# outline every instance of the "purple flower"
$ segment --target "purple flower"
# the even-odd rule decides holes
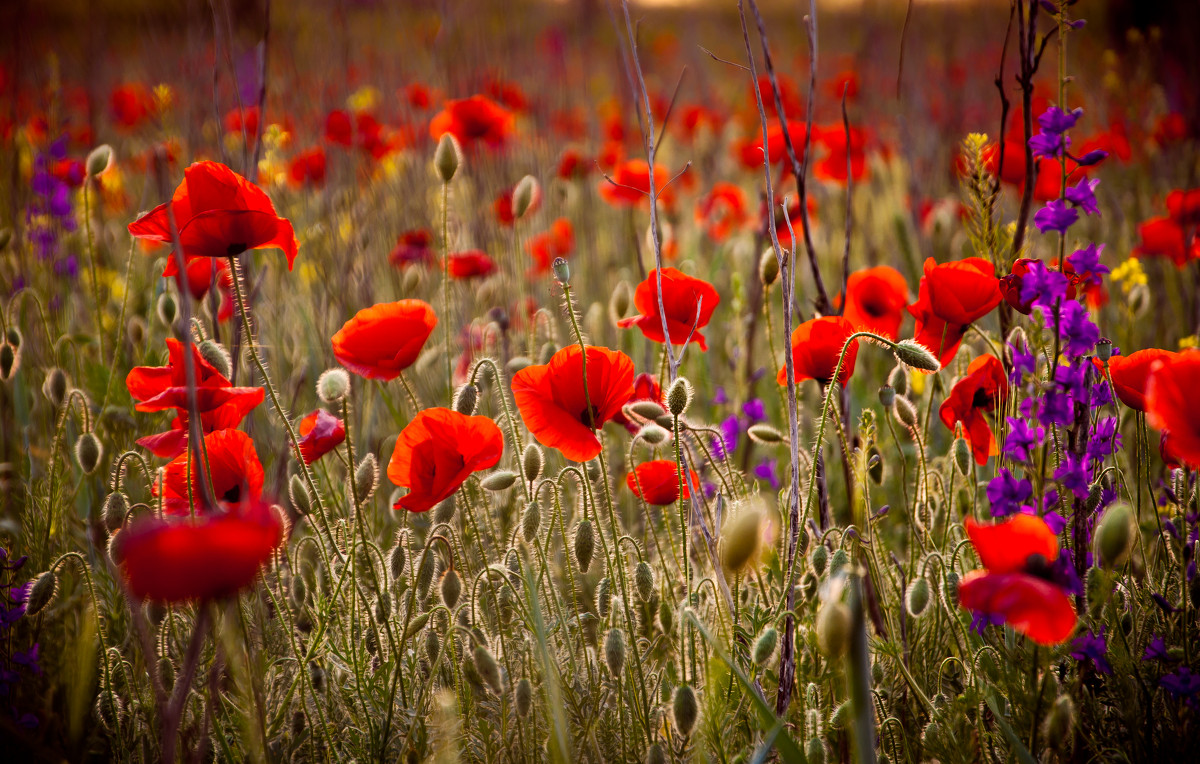
[[[754,398],[745,402],[742,407],[743,413],[752,423],[764,421],[766,417],[765,404],[760,398]]]
[[[1042,517],[1043,520],[1055,535],[1061,534],[1066,527],[1066,519],[1056,511],[1053,510],[1045,513]]]
[[[1029,138],[1029,146],[1034,156],[1038,158],[1056,158],[1061,156],[1070,141],[1066,135],[1053,134],[1043,131]]]
[[[1083,210],[1087,215],[1100,214],[1094,191],[1100,181],[1096,179],[1090,180],[1083,178],[1074,186],[1067,188],[1064,193],[1065,199]]]
[[[1045,435],[1045,428],[1041,426],[1033,427],[1024,420],[1008,416],[1009,431],[1004,443],[1004,456],[1014,461],[1026,461],[1030,459],[1030,452],[1042,443]]]
[[[713,405],[722,405],[728,403],[729,401],[727,394],[723,386],[717,386],[712,401]]]
[[[1096,285],[1101,284],[1101,277],[1110,272],[1110,268],[1099,261],[1105,245],[1093,243],[1084,248],[1078,249],[1068,256],[1068,261],[1074,268],[1079,277],[1086,277],[1087,284]]]
[[[1091,394],[1090,406],[1095,409],[1104,407],[1113,404],[1112,390],[1108,384],[1098,384],[1093,386]]]
[[[1087,309],[1080,303],[1072,301],[1063,305],[1057,327],[1059,336],[1065,343],[1063,351],[1067,356],[1077,357],[1085,355],[1093,349],[1099,339],[1099,329],[1090,319]]]
[[[1193,704],[1196,695],[1200,692],[1200,675],[1196,675],[1187,666],[1181,666],[1174,672],[1167,674],[1160,678],[1159,685],[1165,689],[1172,695],[1178,699],[1183,699]]]
[[[1043,423],[1064,426],[1068,426],[1074,422],[1074,401],[1069,392],[1054,390],[1049,390],[1045,394],[1041,407],[1039,418]]]
[[[1079,166],[1092,166],[1102,161],[1108,157],[1109,153],[1104,150],[1097,149],[1089,152],[1075,160]]]
[[[1065,299],[1069,282],[1066,276],[1053,269],[1049,269],[1040,261],[1030,262],[1028,271],[1021,279],[1021,288],[1020,297],[1022,302],[1045,308],[1051,308]]]
[[[721,432],[721,437],[712,437],[712,445],[715,457],[722,461],[737,448],[741,427],[739,419],[736,415],[731,415],[721,422],[718,426]]]
[[[1004,616],[997,614],[990,614],[976,611],[973,616],[972,622],[969,629],[982,637],[984,633],[985,628],[990,625],[1002,625],[1005,621]]]
[[[1096,424],[1086,449],[1088,458],[1099,460],[1120,450],[1122,444],[1121,435],[1117,429],[1118,417],[1110,416],[1099,420]]]
[[[1085,498],[1089,492],[1089,476],[1085,458],[1078,457],[1071,453],[1067,453],[1064,459],[1054,473],[1054,478],[1078,498]]]
[[[1068,112],[1056,106],[1051,106],[1037,118],[1041,130],[1048,134],[1061,134],[1073,127],[1081,117],[1084,112],[1080,107]]]
[[[1064,366],[1060,365],[1054,371],[1054,381],[1058,383],[1062,389],[1070,393],[1074,399],[1079,400],[1085,396],[1086,390],[1085,385],[1086,381],[1087,367],[1081,363],[1074,363]]]
[[[1026,479],[1018,479],[1006,468],[1001,468],[999,474],[989,482],[986,492],[988,499],[991,504],[991,512],[994,517],[1005,517],[1020,511],[1021,506],[1032,497],[1032,483]]]
[[[1024,374],[1033,375],[1036,370],[1036,357],[1033,352],[1029,350],[1027,346],[1020,348],[1013,344],[1008,344],[1012,362],[1012,369],[1009,379],[1010,383],[1015,385],[1020,383]]]
[[[1174,660],[1170,655],[1164,640],[1158,636],[1153,636],[1146,648],[1141,661],[1156,660],[1166,662],[1173,662]]]
[[[1063,235],[1078,219],[1079,215],[1078,210],[1068,206],[1064,200],[1052,200],[1034,214],[1034,224],[1041,232],[1056,231]]]
[[[776,461],[772,459],[765,459],[754,467],[753,474],[758,479],[767,481],[773,490],[777,491],[781,488],[781,483],[777,473],[776,465]]]
[[[1086,660],[1091,661],[1098,672],[1104,674],[1112,674],[1112,668],[1106,659],[1107,643],[1104,634],[1105,630],[1102,626],[1098,634],[1090,630],[1073,641],[1071,656],[1081,661]]]

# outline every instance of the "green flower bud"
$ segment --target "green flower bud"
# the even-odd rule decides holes
[[[85,166],[88,177],[97,177],[104,173],[111,165],[113,158],[113,149],[107,144],[103,144],[93,149],[86,158]]]
[[[122,527],[129,509],[129,503],[127,497],[119,491],[114,491],[107,496],[103,505],[102,518],[107,530],[111,533]]]
[[[721,529],[721,542],[720,557],[722,564],[727,571],[736,574],[744,571],[758,553],[762,534],[761,530],[762,514],[757,508],[748,507],[726,520]]]
[[[774,284],[778,278],[780,272],[779,261],[773,248],[769,248],[764,251],[760,257],[758,265],[758,273],[761,281],[764,286],[768,287]]]
[[[679,685],[675,691],[672,704],[672,709],[674,725],[678,732],[685,738],[689,737],[697,721],[699,709],[695,692],[689,685]]]
[[[93,432],[85,432],[76,440],[75,451],[76,460],[84,474],[89,475],[95,471],[103,454],[103,448],[101,443]]]
[[[515,690],[515,704],[518,717],[523,718],[527,718],[531,710],[532,700],[532,686],[529,678],[522,678],[517,684]]]
[[[923,371],[934,373],[939,371],[941,366],[937,358],[924,346],[911,339],[906,339],[894,344],[893,350],[897,360],[909,367]]]
[[[819,609],[816,621],[818,648],[823,655],[830,659],[840,658],[844,653],[848,645],[851,627],[851,616],[849,608],[841,602],[827,602]]]
[[[7,381],[11,379],[19,367],[19,355],[18,348],[7,342],[0,344],[0,381]]]
[[[918,418],[916,409],[907,397],[898,395],[894,401],[893,412],[895,417],[900,424],[907,428],[912,429],[916,427],[918,423]]]
[[[813,572],[819,577],[825,573],[829,560],[829,549],[822,544],[818,544],[813,550],[809,558],[809,562]]]
[[[755,642],[752,655],[755,663],[760,666],[765,666],[768,662],[775,651],[778,640],[778,630],[773,626],[767,626],[761,633]]]
[[[658,615],[659,623],[664,635],[670,636],[672,634],[674,625],[674,612],[669,603],[665,599],[660,601],[658,611]]]
[[[1134,544],[1136,529],[1131,509],[1127,504],[1119,503],[1108,508],[1098,522],[1095,532],[1095,546],[1096,558],[1100,565],[1110,569],[1122,565],[1128,558]]]
[[[1044,737],[1057,751],[1065,753],[1071,750],[1077,722],[1077,718],[1074,701],[1069,694],[1058,695],[1044,721]]]
[[[590,566],[593,557],[595,546],[595,532],[590,520],[583,520],[577,525],[574,540],[573,547],[575,558],[581,572],[586,573]]]
[[[514,189],[511,201],[513,219],[521,219],[540,196],[540,184],[532,175],[526,175],[519,180]]]
[[[434,155],[434,166],[440,178],[445,185],[453,180],[462,161],[462,150],[456,138],[449,133],[444,133],[440,139]]]
[[[462,581],[455,569],[451,566],[443,575],[441,580],[440,589],[442,599],[448,609],[453,610],[457,604],[462,591]]]
[[[479,394],[478,388],[474,384],[468,383],[461,386],[456,393],[453,404],[454,410],[459,413],[465,415],[472,415],[476,412]]]
[[[435,556],[428,549],[424,553],[419,566],[416,579],[416,591],[419,598],[423,601],[427,596],[435,574],[437,565]]]
[[[318,378],[316,389],[319,398],[326,403],[332,403],[339,402],[349,394],[350,388],[350,379],[348,373],[340,367],[336,367],[324,371]]]
[[[687,378],[679,377],[670,386],[667,393],[667,408],[674,417],[682,416],[686,412],[692,401],[695,392]]]
[[[783,433],[771,426],[764,423],[760,423],[749,426],[747,433],[752,441],[767,445],[773,445],[786,442],[786,438]]]
[[[666,415],[666,411],[656,402],[648,400],[639,400],[629,405],[629,410],[639,418],[655,422]]]
[[[474,665],[480,677],[495,695],[500,695],[502,691],[502,684],[500,668],[495,658],[489,650],[482,645],[477,645],[473,652]]]
[[[540,476],[544,467],[544,456],[542,451],[539,446],[533,443],[529,443],[524,450],[522,460],[525,480],[531,482],[535,482]]]
[[[611,609],[611,603],[612,595],[610,578],[604,577],[597,585],[595,594],[596,600],[596,612],[601,619],[607,618]]]
[[[847,553],[844,549],[839,548],[833,552],[830,558],[829,571],[830,577],[835,576],[844,568],[849,564],[849,557]]]
[[[43,393],[56,409],[60,409],[68,393],[68,381],[65,373],[61,368],[55,367],[48,372],[42,388]]]
[[[649,600],[654,592],[654,574],[649,564],[644,561],[639,561],[635,568],[634,576],[635,587],[639,597],[644,603]]]
[[[173,294],[168,291],[164,291],[158,299],[156,306],[156,314],[161,324],[165,327],[171,327],[174,323],[177,313],[177,303]]]
[[[54,572],[49,570],[36,577],[27,597],[25,614],[31,617],[37,615],[46,609],[52,602],[57,592],[57,579]]]
[[[290,585],[290,594],[294,605],[298,608],[303,608],[307,599],[307,586],[302,575],[296,575],[291,578]]]
[[[632,301],[632,295],[631,288],[628,282],[622,280],[617,283],[610,297],[609,306],[609,318],[614,324],[621,319],[626,317]]]
[[[825,764],[826,760],[826,749],[822,740],[818,738],[814,737],[808,740],[805,746],[805,754],[808,764]]]
[[[379,472],[378,461],[373,453],[368,453],[360,462],[355,470],[353,483],[356,500],[361,504],[366,503],[373,493],[378,483]]]
[[[653,446],[660,445],[669,439],[670,433],[665,429],[654,423],[648,423],[640,429],[637,438]]]
[[[504,490],[512,486],[517,480],[517,474],[508,470],[500,470],[489,474],[481,480],[482,487],[490,491],[496,492]]]
[[[905,603],[909,615],[915,618],[919,618],[926,612],[930,599],[930,588],[927,579],[923,577],[917,577],[910,584],[906,592]]]
[[[433,513],[433,520],[435,524],[449,523],[453,520],[456,510],[455,498],[451,496],[438,503],[435,507]]]
[[[522,535],[527,543],[532,543],[536,537],[540,526],[541,518],[541,514],[538,502],[535,500],[529,502],[522,516]]]
[[[606,664],[614,677],[620,677],[625,661],[625,642],[622,630],[613,627],[606,635],[604,646]]]
[[[956,437],[953,447],[954,461],[959,474],[965,477],[970,474],[970,465],[972,456],[970,446],[964,438],[960,437]]]
[[[903,396],[907,395],[909,378],[907,368],[902,364],[897,364],[890,373],[888,379],[887,384],[894,389],[896,395]]]
[[[654,742],[647,750],[643,764],[666,764],[666,756],[662,745],[658,742]]]
[[[289,482],[289,497],[294,508],[301,516],[307,515],[311,511],[312,505],[312,498],[301,476],[297,474],[292,476]]]
[[[227,379],[231,377],[232,369],[232,360],[227,350],[221,345],[210,338],[198,343],[197,348],[202,358],[219,373]]]

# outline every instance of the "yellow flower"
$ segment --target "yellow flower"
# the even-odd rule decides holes
[[[1148,284],[1148,279],[1146,274],[1137,258],[1130,257],[1111,271],[1110,277],[1113,282],[1121,285],[1123,292],[1127,295],[1137,286],[1144,286]]]
[[[1179,341],[1178,345],[1180,350],[1194,349],[1195,348],[1200,347],[1200,337],[1194,334],[1188,336],[1182,337]]]
[[[350,110],[355,112],[372,111],[378,104],[381,98],[380,92],[375,88],[371,86],[364,86],[350,95],[347,99],[347,105]]]

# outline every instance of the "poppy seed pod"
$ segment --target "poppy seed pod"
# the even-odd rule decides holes
[[[42,388],[43,393],[56,409],[62,406],[68,391],[68,381],[65,373],[61,368],[55,367],[48,372]]]
[[[444,184],[450,183],[455,176],[462,160],[462,150],[456,138],[451,133],[445,133],[441,136],[434,155],[434,166],[440,178]]]
[[[562,257],[556,257],[553,261],[551,266],[556,280],[562,285],[569,285],[571,273],[568,261]]]
[[[969,445],[965,439],[961,437],[956,437],[953,447],[953,453],[955,465],[960,475],[965,476],[969,475],[971,466],[971,450]]]
[[[450,567],[443,575],[440,585],[440,590],[443,601],[448,608],[453,610],[457,604],[462,590],[462,582],[460,577],[454,568]]]
[[[0,345],[0,381],[7,381],[12,378],[19,365],[19,358],[18,349],[7,341]]]
[[[483,645],[477,645],[473,652],[474,665],[484,683],[497,695],[501,695],[502,687],[500,668],[495,658],[489,650]]]
[[[826,602],[817,613],[816,625],[818,648],[822,654],[831,659],[836,659],[842,656],[846,649],[849,638],[851,626],[851,615],[848,607],[840,602]]]
[[[522,218],[531,207],[536,197],[540,195],[540,186],[536,178],[530,175],[525,175],[518,182],[514,188],[511,203],[511,209],[514,220]]]
[[[884,385],[879,388],[878,395],[878,399],[883,406],[889,408],[893,406],[896,398],[896,390],[890,385]]]
[[[598,616],[602,619],[607,617],[611,608],[611,580],[605,576],[598,584],[596,588],[596,611]]]
[[[625,661],[625,642],[623,634],[619,628],[613,628],[606,635],[604,647],[606,665],[614,677],[620,677]]]
[[[916,409],[908,398],[899,394],[894,400],[893,411],[896,419],[904,426],[911,429],[916,427],[918,422],[917,413]]]
[[[525,448],[522,457],[525,481],[534,482],[540,477],[544,464],[544,455],[539,446],[533,443],[529,443]]]
[[[232,369],[232,361],[228,352],[224,347],[213,340],[207,339],[198,344],[198,350],[203,358],[224,377],[230,378]]]
[[[367,502],[375,490],[378,483],[379,473],[378,461],[373,453],[368,453],[360,462],[355,470],[353,482],[355,497],[360,504]]]
[[[517,684],[515,690],[515,704],[518,717],[523,718],[527,718],[531,710],[532,700],[532,684],[528,678],[522,678]]]
[[[761,529],[762,513],[756,508],[748,508],[725,521],[721,530],[721,543],[720,558],[725,569],[734,574],[742,572],[758,553],[761,537]]]
[[[640,598],[644,602],[649,601],[654,591],[654,574],[649,564],[644,561],[640,561],[635,568],[634,577],[635,587]]]
[[[1135,538],[1135,529],[1132,513],[1128,505],[1122,503],[1113,505],[1105,511],[1098,523],[1095,532],[1095,546],[1096,558],[1100,565],[1109,569],[1122,565],[1127,559],[1132,549]]]
[[[767,664],[774,652],[778,641],[778,630],[773,626],[767,626],[761,633],[755,642],[752,655],[755,663],[761,667]]]
[[[57,590],[57,579],[53,571],[48,570],[38,576],[31,587],[26,602],[25,614],[29,616],[36,616],[48,607],[53,600]]]
[[[513,472],[509,470],[499,470],[489,474],[481,480],[482,487],[490,491],[496,492],[504,490],[510,487],[515,483],[518,476]]]
[[[472,415],[476,412],[479,394],[478,388],[473,383],[468,383],[461,386],[458,390],[454,398],[453,407],[458,413],[466,415]]]
[[[174,295],[169,292],[163,292],[159,297],[156,306],[156,315],[162,325],[169,328],[173,325],[177,314],[177,303]]]
[[[339,402],[349,394],[350,388],[350,380],[349,375],[343,368],[332,368],[323,372],[318,378],[316,389],[319,398],[326,403],[332,403]]]
[[[673,721],[676,728],[683,737],[688,737],[693,730],[698,717],[699,709],[695,692],[689,685],[679,685],[675,691],[672,704]]]
[[[670,605],[665,599],[659,602],[658,615],[659,623],[664,635],[671,636],[674,626],[674,612]]]
[[[103,505],[102,518],[106,528],[110,533],[114,532],[123,525],[129,508],[128,498],[120,491],[114,491],[107,496]]]
[[[758,274],[763,285],[768,287],[774,284],[778,278],[780,271],[778,259],[773,248],[768,248],[762,254],[759,261]]]
[[[573,546],[575,558],[581,572],[586,573],[590,566],[593,557],[595,546],[595,532],[591,521],[586,519],[577,524]]]
[[[918,618],[924,614],[930,601],[930,588],[927,579],[923,577],[918,577],[910,583],[906,592],[905,601],[906,609],[910,616]]]
[[[773,445],[785,442],[785,437],[782,432],[771,426],[763,423],[759,423],[750,426],[747,432],[751,440],[761,444],[769,445]]]
[[[103,144],[94,148],[88,155],[85,162],[86,171],[88,176],[93,177],[97,177],[104,173],[111,165],[113,158],[113,149],[107,144]]]
[[[297,474],[292,476],[289,482],[289,497],[293,507],[301,516],[306,515],[311,511],[312,505],[311,495],[305,485],[301,476]]]
[[[1112,357],[1113,345],[1112,341],[1107,338],[1102,338],[1095,344],[1095,354],[1096,358],[1103,362],[1107,362]]]
[[[671,385],[668,390],[666,399],[669,412],[675,417],[682,416],[690,406],[694,395],[694,391],[689,381],[683,377],[678,377]]]
[[[75,446],[75,454],[77,462],[84,474],[89,475],[95,471],[103,454],[103,448],[101,443],[93,432],[84,432],[77,440]]]
[[[827,567],[829,560],[829,555],[828,548],[822,544],[818,544],[813,550],[809,558],[810,565],[815,575],[819,576],[823,575]]]
[[[928,372],[936,372],[940,370],[941,365],[936,357],[929,350],[919,343],[909,338],[896,343],[893,347],[894,354],[899,361],[909,367]]]

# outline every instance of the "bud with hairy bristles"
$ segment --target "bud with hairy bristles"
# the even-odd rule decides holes
[[[904,426],[910,429],[915,428],[918,423],[918,417],[916,409],[907,397],[898,395],[895,399],[893,407],[893,412],[896,419]]]
[[[959,474],[965,477],[970,474],[971,454],[971,450],[969,445],[963,437],[956,437],[953,447],[954,462]]]
[[[292,476],[289,482],[289,498],[294,509],[302,516],[306,515],[311,511],[312,505],[312,498],[301,476],[297,474]]]
[[[477,645],[473,652],[474,665],[484,683],[498,696],[503,691],[500,668],[493,654],[484,645]]]
[[[544,456],[540,447],[533,443],[529,443],[524,450],[522,458],[525,479],[530,482],[534,482],[540,477],[544,464]]]
[[[19,348],[8,342],[0,343],[0,381],[7,381],[11,379],[19,367]]]
[[[585,519],[578,524],[575,531],[573,547],[574,555],[580,571],[586,573],[592,561],[595,547],[595,533],[594,528],[590,520]]]
[[[445,185],[453,180],[462,161],[462,150],[456,138],[451,133],[444,133],[439,140],[434,157],[434,166],[440,178]]]
[[[532,684],[528,678],[522,678],[517,684],[515,690],[515,704],[518,717],[523,718],[527,718],[531,710],[532,702]]]
[[[611,588],[611,582],[609,578],[605,576],[597,585],[595,594],[597,615],[602,619],[607,617],[610,611],[612,595]]]
[[[474,414],[476,410],[478,402],[479,392],[478,388],[472,383],[468,383],[461,386],[456,393],[453,403],[453,407],[455,411],[461,414],[470,416]]]
[[[673,699],[672,706],[673,721],[676,728],[683,737],[689,737],[698,718],[699,708],[695,692],[689,685],[681,685],[676,688]]]
[[[114,532],[123,525],[129,509],[129,503],[127,497],[119,491],[114,491],[107,496],[103,505],[102,518],[106,528],[110,533]]]
[[[759,423],[750,426],[747,432],[751,440],[761,444],[770,445],[780,444],[786,442],[786,438],[783,433],[768,424],[763,423]]]
[[[666,756],[662,744],[658,742],[654,742],[647,750],[645,757],[644,764],[666,764]]]
[[[291,578],[290,587],[290,594],[294,605],[298,608],[303,608],[307,598],[307,586],[302,575],[296,575]]]
[[[899,361],[909,367],[932,373],[938,372],[941,368],[939,361],[929,350],[915,340],[905,339],[893,345],[894,354]]]
[[[527,543],[533,543],[540,528],[541,516],[540,508],[537,500],[529,501],[521,520],[522,536]]]
[[[648,563],[644,561],[639,561],[635,568],[634,575],[635,587],[639,597],[644,602],[649,601],[654,591],[654,587],[655,583],[653,571]]]
[[[1128,558],[1134,543],[1136,530],[1132,513],[1127,504],[1119,503],[1108,508],[1098,522],[1095,531],[1095,549],[1097,562],[1102,566],[1110,569],[1122,565]]]
[[[613,628],[607,633],[604,645],[605,661],[610,671],[614,677],[620,677],[625,661],[625,642],[623,632],[617,628]]]
[[[917,577],[910,584],[906,592],[905,601],[906,608],[909,615],[915,618],[919,618],[926,612],[930,599],[930,588],[927,579],[923,577]]]
[[[76,440],[75,451],[76,460],[84,474],[89,475],[95,471],[103,454],[103,448],[101,443],[93,432],[85,432]]]
[[[666,411],[659,403],[649,400],[639,400],[629,405],[628,409],[639,418],[655,422],[666,415]]]
[[[349,394],[350,388],[350,381],[349,374],[343,368],[335,367],[324,371],[318,378],[316,389],[319,398],[326,403],[332,403],[339,402]]]
[[[1051,746],[1061,752],[1068,752],[1072,749],[1077,717],[1074,702],[1070,695],[1064,694],[1057,697],[1044,721],[1044,734]]]
[[[652,422],[642,427],[637,436],[641,440],[653,446],[659,445],[667,441],[670,436],[669,431]]]
[[[773,248],[768,248],[763,253],[760,258],[758,266],[758,274],[763,285],[768,287],[774,284],[778,278],[780,271],[778,259]]]
[[[760,666],[765,666],[768,662],[773,654],[777,645],[778,639],[778,630],[773,626],[769,625],[764,629],[756,640],[753,649],[752,657],[755,663]]]
[[[431,665],[436,661],[440,653],[441,647],[441,642],[436,631],[433,628],[426,630],[424,638],[424,647],[427,658]]]
[[[38,576],[31,587],[27,598],[25,612],[27,616],[36,616],[50,605],[54,598],[57,591],[57,578],[53,571],[48,570]]]
[[[158,299],[156,306],[156,315],[161,324],[165,327],[171,327],[174,323],[178,309],[176,299],[172,293],[168,291],[164,291]]]
[[[433,511],[433,520],[435,524],[449,523],[453,520],[456,510],[456,504],[454,496],[450,496],[437,504]]]
[[[93,177],[97,177],[104,173],[111,165],[113,158],[113,149],[107,144],[102,144],[93,149],[88,155],[85,162],[85,168],[88,176]]]
[[[540,185],[535,177],[526,174],[518,182],[514,188],[511,201],[512,212],[514,219],[522,218],[540,195]]]
[[[489,474],[481,480],[482,487],[490,491],[496,492],[504,490],[512,486],[518,478],[517,474],[509,470],[499,470]]]
[[[199,343],[197,347],[201,357],[219,373],[227,379],[231,377],[232,369],[232,359],[224,346],[211,339],[206,339]]]
[[[368,453],[360,462],[355,470],[353,483],[356,500],[361,504],[366,502],[374,492],[378,483],[379,475],[378,461],[373,453]]]
[[[849,564],[850,560],[848,553],[844,549],[838,548],[833,553],[830,558],[829,565],[829,575],[832,577],[837,575]]]
[[[456,571],[453,567],[449,567],[442,577],[440,585],[440,591],[442,599],[445,604],[449,609],[453,610],[457,604],[462,591],[462,580]]]
[[[842,656],[846,650],[849,639],[851,627],[851,616],[849,608],[841,602],[827,602],[819,609],[816,621],[818,648],[822,654],[831,659],[836,659]]]
[[[61,408],[68,392],[68,380],[64,371],[58,367],[54,367],[48,372],[42,387],[43,394],[51,402],[55,409]]]
[[[416,578],[416,591],[419,598],[423,601],[427,596],[435,574],[436,564],[436,557],[427,549],[423,555],[419,566]]]
[[[816,576],[822,576],[827,568],[829,560],[829,552],[827,547],[822,544],[818,544],[811,553],[809,559],[810,566]]]
[[[743,572],[758,553],[762,535],[761,531],[762,513],[755,507],[748,507],[728,519],[721,528],[721,546],[720,557],[723,567],[732,574]]]
[[[672,416],[677,417],[681,416],[687,411],[694,397],[693,387],[685,377],[678,377],[671,385],[667,393],[667,407]]]
[[[824,743],[819,737],[811,737],[805,745],[805,754],[808,764],[825,764],[826,760],[826,748]]]
[[[812,571],[808,571],[800,578],[799,587],[800,593],[804,601],[811,601],[816,594],[819,586],[819,581],[817,575]]]
[[[672,634],[674,625],[674,612],[669,602],[664,599],[660,601],[658,609],[658,617],[659,623],[664,635],[670,636]]]
[[[621,280],[615,287],[610,297],[609,306],[609,318],[614,324],[619,320],[626,317],[632,301],[632,293],[630,285],[627,281]]]
[[[903,364],[897,364],[890,373],[888,379],[887,384],[894,389],[896,395],[902,396],[907,395],[909,378],[907,370]]]
[[[110,535],[107,550],[108,555],[113,565],[120,567],[124,560],[124,550],[127,534],[122,530],[118,530]]]

